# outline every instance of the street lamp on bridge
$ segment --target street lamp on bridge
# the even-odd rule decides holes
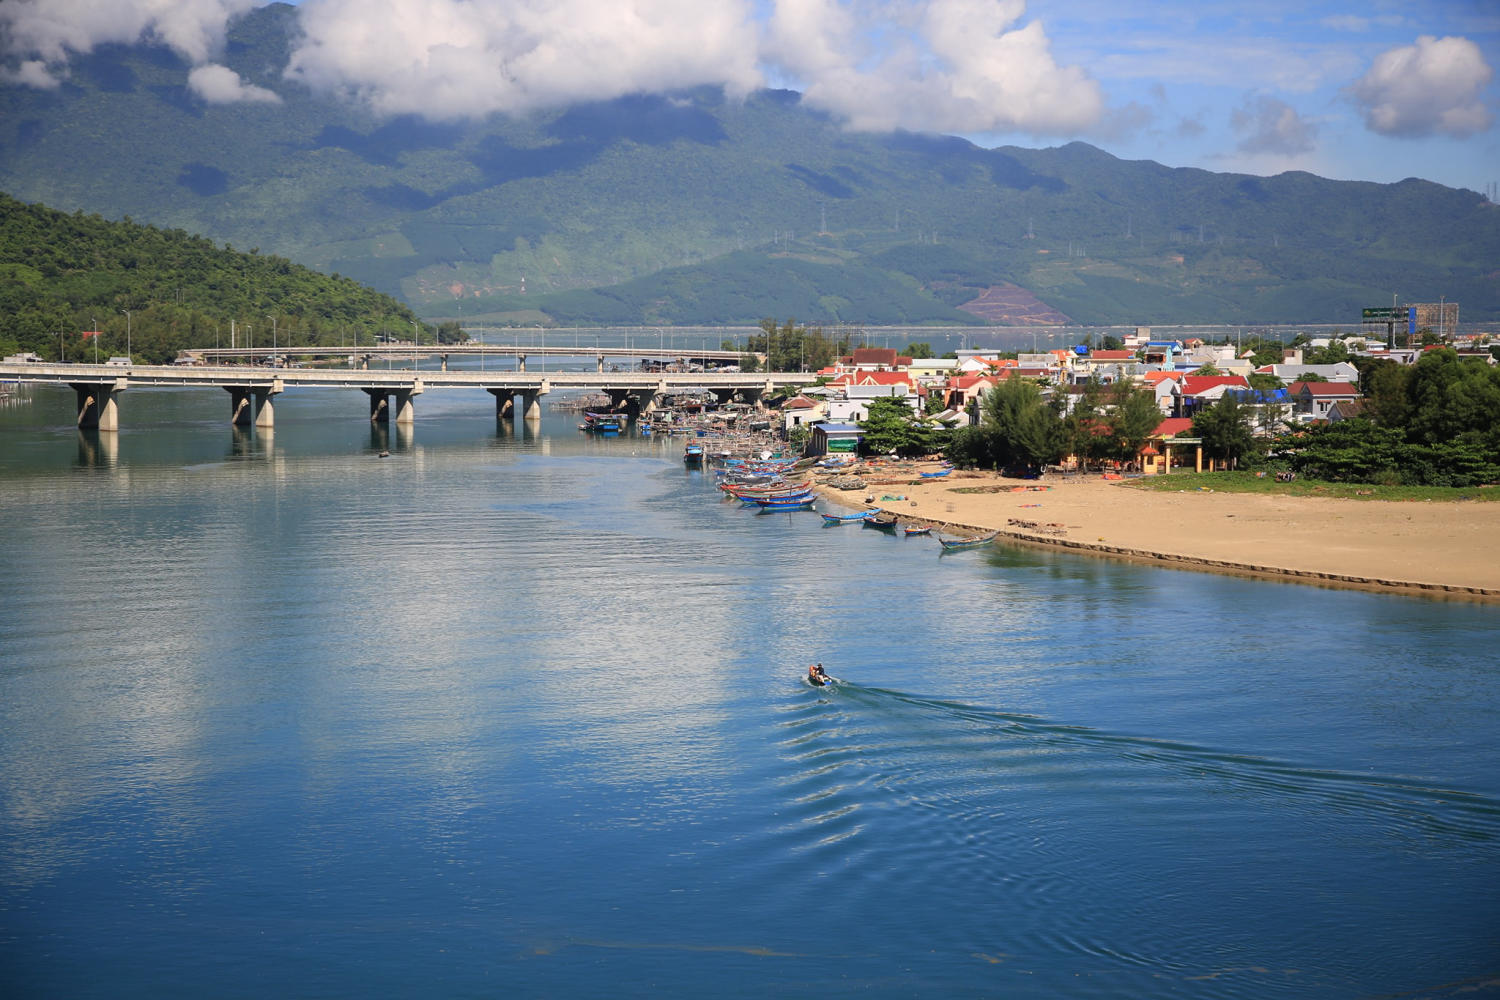
[[[127,356],[132,356],[131,343],[131,310],[122,309],[121,312],[127,316]]]

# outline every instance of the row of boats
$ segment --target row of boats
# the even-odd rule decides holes
[[[744,462],[715,472],[720,478],[719,489],[745,506],[767,511],[793,511],[813,508],[817,499],[811,478],[795,481],[786,478],[793,467],[793,462],[763,462]],[[849,514],[818,511],[825,524],[831,526],[857,524],[907,536],[931,535],[934,529],[928,524],[904,522],[894,514],[876,508]],[[937,538],[945,551],[979,547],[993,541],[1000,533],[996,531],[980,535],[954,538]]]

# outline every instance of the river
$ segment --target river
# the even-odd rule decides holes
[[[1214,576],[1004,546],[940,555],[936,541],[824,524],[812,513],[761,515],[720,500],[707,473],[683,468],[680,441],[584,438],[569,414],[498,427],[486,393],[426,393],[411,434],[372,432],[363,394],[301,389],[277,400],[275,435],[232,430],[223,391],[127,391],[117,441],[75,430],[70,391],[39,388],[0,416],[0,986],[9,997],[687,996],[1326,997],[1494,995],[1500,967],[1500,624],[1492,607]],[[812,690],[800,676],[815,659],[842,683]]]

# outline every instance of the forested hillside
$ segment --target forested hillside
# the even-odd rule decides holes
[[[99,330],[97,349],[101,356],[131,353],[140,360],[165,363],[185,347],[230,346],[232,323],[237,345],[265,345],[317,344],[370,343],[381,330],[411,337],[416,316],[404,304],[344,277],[331,277],[276,256],[234,250],[178,230],[163,230],[127,221],[112,222],[95,215],[70,215],[0,195],[0,354],[31,350],[48,359],[92,360],[97,344],[85,332]]]
[[[1358,322],[1360,308],[1402,302],[1459,301],[1465,320],[1500,320],[1500,211],[1477,194],[1413,179],[1392,185],[1332,181],[1301,173],[1258,178],[1122,160],[1079,142],[1051,149],[981,148],[957,137],[848,132],[786,91],[761,91],[736,101],[713,89],[620,99],[529,116],[437,125],[414,117],[381,119],[283,80],[295,9],[271,4],[235,21],[224,63],[280,102],[205,105],[182,85],[188,67],[164,46],[107,46],[72,61],[69,81],[52,92],[0,84],[0,188],[27,201],[191,231],[356,279],[404,300],[426,316],[523,322],[655,324],[750,323],[772,314],[819,323],[1145,323]]]

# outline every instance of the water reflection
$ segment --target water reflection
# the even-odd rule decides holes
[[[77,466],[83,468],[113,468],[118,464],[119,432],[103,432],[93,428],[78,428],[77,433]]]

